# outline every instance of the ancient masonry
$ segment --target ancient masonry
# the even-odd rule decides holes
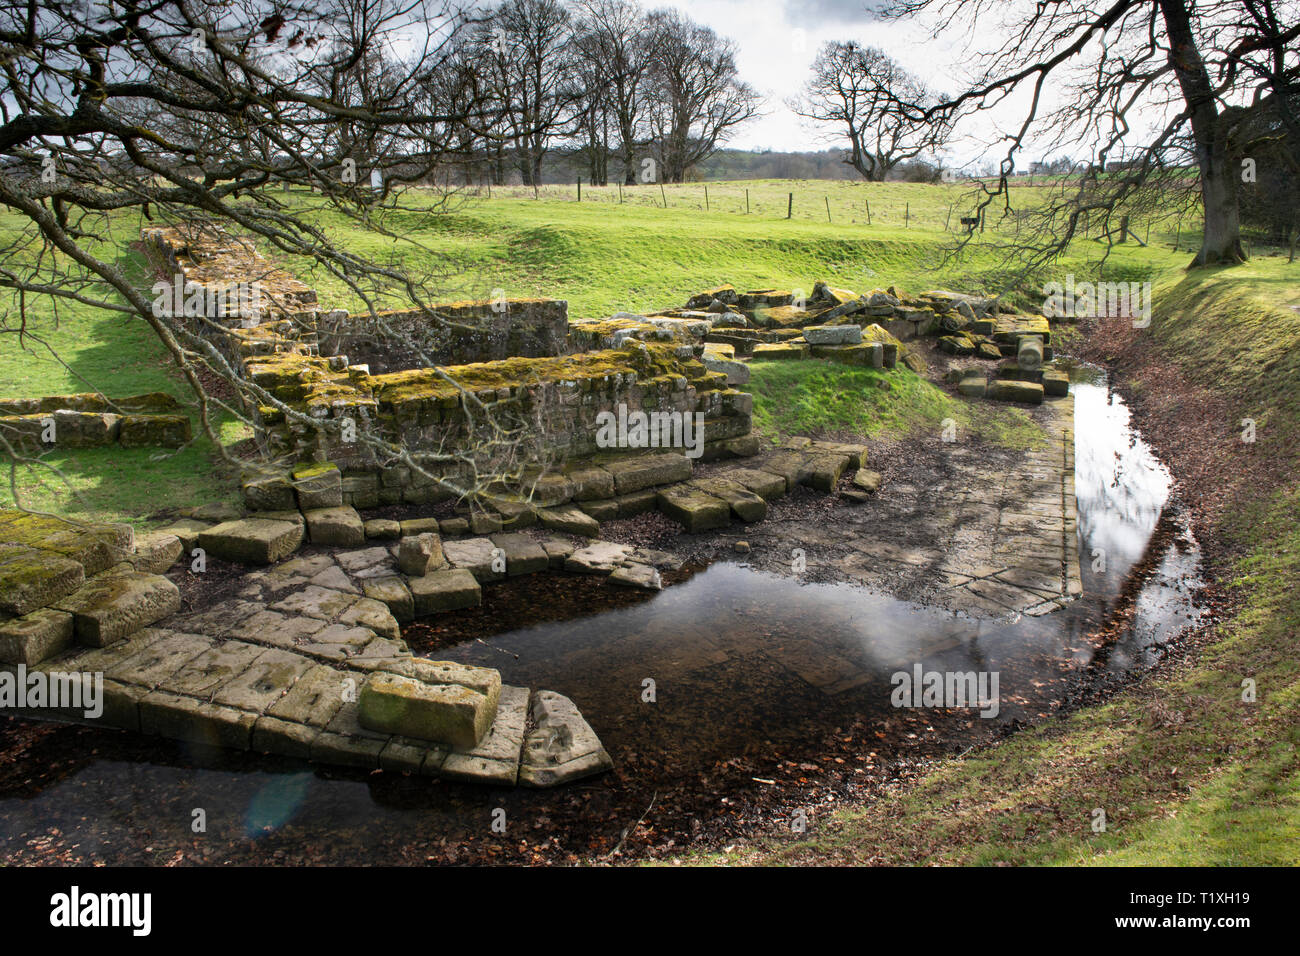
[[[192,439],[191,423],[179,400],[163,392],[112,399],[92,392],[72,395],[0,401],[0,436],[27,453],[37,452],[54,446],[76,448],[110,446],[179,448]]]
[[[257,282],[269,304],[202,296],[213,344],[296,415],[267,406],[256,409],[259,442],[285,466],[247,476],[244,511],[204,505],[170,527],[137,537],[128,525],[87,525],[13,511],[0,514],[0,707],[85,720],[86,681],[102,679],[102,722],[133,731],[332,763],[504,785],[551,786],[609,769],[610,758],[571,700],[549,691],[503,686],[498,671],[414,658],[400,638],[400,623],[479,604],[484,583],[548,569],[605,575],[612,584],[658,589],[661,571],[681,566],[674,556],[599,540],[600,522],[658,509],[692,534],[765,519],[770,501],[801,485],[862,504],[879,488],[864,447],[797,439],[764,451],[750,431],[749,359],[820,359],[923,373],[926,359],[906,342],[929,334],[954,355],[1000,362],[992,379],[975,367],[959,373],[961,393],[1031,403],[1066,394],[1069,379],[1051,366],[1050,330],[1042,317],[1010,313],[992,301],[940,291],[908,299],[890,288],[860,296],[819,283],[807,303],[784,291],[739,292],[727,285],[695,295],[680,310],[569,321],[565,302],[530,300],[438,306],[436,317],[409,311],[354,316],[318,308],[315,292],[263,260],[250,244],[221,233],[148,230],[144,242],[160,271],[198,289]],[[1078,594],[1068,408],[1052,417],[1053,445],[1002,490],[1025,502],[1022,514],[996,514],[997,534],[954,544],[944,578],[978,610],[1048,612]],[[365,519],[357,509],[443,501],[449,494],[427,478],[339,440],[338,422],[348,417],[415,451],[468,438],[467,411],[473,401],[493,401],[539,426],[561,461],[449,518]],[[612,452],[596,446],[597,414],[619,407],[703,415],[705,476],[694,475],[694,459],[676,451]],[[252,566],[233,597],[181,614],[179,590],[166,574],[195,551]],[[96,415],[126,445],[130,415],[173,416],[171,405],[76,395],[4,406],[10,417]],[[180,440],[174,421],[156,443]],[[448,362],[442,374],[419,363]]]

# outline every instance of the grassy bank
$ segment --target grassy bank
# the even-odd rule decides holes
[[[818,278],[861,291],[891,284],[914,290],[944,286],[973,291],[1000,288],[1008,278],[994,246],[1011,226],[993,222],[960,259],[944,256],[952,240],[964,195],[960,186],[801,181],[710,182],[707,209],[703,184],[625,187],[620,205],[617,187],[585,188],[581,204],[569,187],[546,187],[535,200],[530,189],[495,190],[492,198],[468,192],[443,203],[434,193],[411,194],[402,210],[385,213],[378,220],[397,240],[318,207],[310,193],[277,195],[327,230],[344,249],[380,262],[401,261],[416,272],[442,275],[443,300],[485,297],[502,288],[507,295],[566,298],[575,319],[679,305],[694,291],[725,281],[749,288],[783,287],[808,291]],[[0,335],[0,399],[100,390],[113,397],[156,390],[188,397],[161,346],[141,322],[71,302],[55,310],[45,301],[29,297],[28,338]],[[68,481],[42,468],[21,468],[15,479],[24,505],[86,516],[120,517],[229,497],[233,484],[210,466],[213,449],[201,438],[190,448],[162,458],[146,451],[82,450],[49,456]],[[831,418],[855,418],[900,427],[961,415],[940,409],[943,394],[867,393],[869,401],[844,400],[829,382],[820,382],[800,395],[801,416],[824,398]],[[129,247],[143,223],[135,216],[105,223],[96,252],[150,285],[143,261]],[[1106,277],[1137,279],[1186,256],[1165,246],[1145,249],[1130,244],[1107,263]],[[281,263],[318,288],[323,304],[357,306],[341,283],[304,262],[285,259]],[[1101,246],[1083,241],[1059,271],[1094,275]],[[792,430],[807,424],[773,408],[772,426]],[[12,237],[25,223],[13,215],[0,216],[0,236]],[[225,443],[245,436],[228,422],[221,433]],[[13,503],[8,481],[0,483],[0,507]],[[18,325],[13,305],[8,302],[7,329]],[[796,383],[780,384],[778,371],[770,384],[790,391]],[[791,191],[795,196],[793,217],[785,218]]]
[[[794,435],[852,440],[860,438],[904,438],[922,430],[938,435],[950,419],[961,435],[973,434],[976,438],[1015,448],[1029,447],[1043,435],[1024,409],[1009,406],[991,407],[962,401],[902,366],[892,370],[850,367],[819,361],[760,361],[751,363],[752,378],[746,389],[754,395],[754,430],[762,437],[774,440]]]
[[[1229,484],[1227,500],[1214,506],[1218,577],[1235,600],[1235,612],[1215,626],[1195,656],[1143,681],[1106,704],[1027,730],[983,752],[939,764],[913,786],[864,806],[831,815],[804,840],[777,840],[743,848],[725,859],[768,863],[1111,864],[1140,865],[1297,864],[1300,859],[1300,664],[1296,636],[1300,631],[1300,522],[1300,484],[1289,467],[1271,469],[1275,480],[1257,485],[1238,455],[1291,455],[1300,439],[1300,316],[1285,306],[1300,303],[1300,275],[1280,260],[1264,260],[1239,269],[1167,275],[1160,284],[1151,329],[1153,356],[1129,368],[1118,354],[1116,364],[1139,397],[1172,375],[1221,402],[1226,416],[1258,417],[1258,449],[1233,448],[1238,422],[1202,423],[1201,441],[1218,443],[1215,474],[1194,479],[1196,490]],[[1092,832],[1093,809],[1106,809],[1106,832]],[[1257,701],[1244,702],[1242,681],[1255,681]]]

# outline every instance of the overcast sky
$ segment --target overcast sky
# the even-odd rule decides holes
[[[819,47],[829,40],[852,40],[879,48],[932,87],[952,93],[961,87],[963,51],[968,45],[987,50],[998,45],[995,24],[976,24],[973,34],[933,39],[927,26],[917,21],[881,21],[870,10],[880,5],[864,0],[684,0],[672,4],[692,19],[737,42],[738,66],[743,78],[766,96],[765,115],[741,128],[727,145],[749,149],[799,150],[820,149],[841,143],[810,127],[783,104],[800,90]],[[982,157],[1000,159],[1002,150],[990,151],[967,135],[950,145],[949,160],[955,166]],[[983,139],[1000,116],[1008,124],[1019,118],[1013,102],[982,119]],[[1018,166],[1042,157],[1028,149],[1018,161]],[[648,10],[665,4],[642,0]]]

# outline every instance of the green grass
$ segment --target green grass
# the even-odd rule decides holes
[[[709,210],[700,184],[626,188],[621,206],[616,187],[585,188],[582,204],[564,187],[546,187],[537,201],[529,190],[495,190],[492,199],[465,193],[443,206],[434,192],[408,194],[401,209],[378,214],[378,221],[398,239],[365,229],[304,191],[286,198],[344,248],[375,261],[403,263],[417,273],[439,276],[440,300],[490,297],[498,287],[510,295],[567,298],[574,319],[681,305],[691,292],[726,281],[747,288],[784,287],[809,292],[817,279],[861,291],[893,285],[916,291],[941,286],[976,291],[998,289],[1009,280],[991,244],[1000,237],[996,224],[958,260],[943,256],[954,235],[942,228],[949,206],[961,203],[961,187],[812,181],[709,183]],[[28,299],[28,338],[0,336],[0,399],[99,390],[111,397],[158,390],[190,398],[159,343],[144,323],[84,306]],[[148,454],[90,450],[53,457],[70,481],[66,488],[44,469],[25,469],[17,476],[24,504],[88,516],[129,514],[139,505],[157,511],[231,496],[231,482],[206,465],[214,450],[200,438],[192,448],[160,462]],[[879,426],[932,421],[940,400],[936,394],[875,393],[861,415]],[[149,285],[144,263],[128,246],[138,237],[141,221],[133,216],[102,225],[95,251]],[[1184,257],[1184,253],[1128,246],[1107,264],[1107,277],[1137,279]],[[356,307],[361,303],[343,283],[306,262],[282,257],[281,264],[318,288],[323,305]],[[1059,269],[1085,275],[1095,272],[1100,246],[1085,242]],[[13,236],[25,223],[13,214],[0,216],[0,236]],[[831,396],[842,417],[857,415],[852,401]],[[245,437],[240,430],[222,422],[223,442]],[[13,303],[1,303],[9,329],[18,325]],[[795,217],[784,219],[789,192],[795,192]],[[390,295],[384,306],[401,307],[404,299]],[[1020,297],[1032,302],[1037,292],[1029,286]],[[743,213],[745,190],[749,190],[751,212]],[[0,492],[0,505],[12,499],[7,487]],[[866,203],[871,202],[872,224],[866,224]]]
[[[993,408],[960,400],[902,366],[892,370],[879,370],[809,360],[803,361],[759,361],[751,363],[751,380],[747,388],[754,396],[754,428],[757,433],[774,441],[793,435],[839,438],[904,438],[921,430],[938,435],[950,419],[960,433],[1016,448],[1028,447],[1043,436],[1041,431],[1024,410],[1011,407]]]
[[[0,336],[0,398],[30,397],[99,391],[113,398],[158,391],[170,393],[189,403],[195,399],[154,332],[142,320],[77,302],[57,301],[28,296],[25,333],[17,334],[23,319],[15,300],[0,301],[5,333]],[[78,517],[138,521],[145,515],[232,497],[234,490],[232,479],[213,466],[213,444],[198,429],[198,412],[192,409],[196,441],[180,450],[103,448],[54,451],[41,457],[43,464],[19,466],[12,479],[8,468],[0,476],[0,508],[15,505],[14,485],[21,506]],[[119,219],[90,247],[94,254],[114,263],[142,288],[153,282],[142,256],[128,247],[139,235],[139,221]],[[246,438],[245,429],[232,419],[223,417],[216,422],[224,443]],[[24,226],[20,216],[0,215],[0,235],[9,240]]]
[[[762,842],[724,859],[768,863],[851,862],[951,864],[1116,865],[1295,865],[1300,862],[1300,611],[1300,484],[1292,475],[1281,488],[1258,492],[1218,530],[1236,557],[1226,570],[1226,585],[1240,597],[1240,611],[1219,625],[1211,642],[1190,665],[1125,691],[1110,702],[1028,730],[982,753],[941,762],[913,786],[862,807],[835,813],[804,840]],[[1300,408],[1294,395],[1300,378],[1300,320],[1286,305],[1300,302],[1300,268],[1267,258],[1240,268],[1164,276],[1150,330],[1189,377],[1258,412],[1267,425],[1259,434],[1287,455],[1300,439]],[[1247,676],[1257,681],[1258,702],[1243,702],[1241,683]],[[1092,809],[1107,809],[1107,832],[1091,832]]]

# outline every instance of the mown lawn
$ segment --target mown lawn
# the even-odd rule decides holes
[[[752,361],[750,383],[744,387],[754,395],[754,431],[774,442],[792,435],[837,438],[904,438],[921,431],[938,436],[950,420],[963,440],[968,435],[1009,447],[1026,448],[1041,440],[1042,432],[1025,410],[1010,406],[990,406],[963,401],[900,365],[891,371],[846,366],[815,360],[799,361]]]

